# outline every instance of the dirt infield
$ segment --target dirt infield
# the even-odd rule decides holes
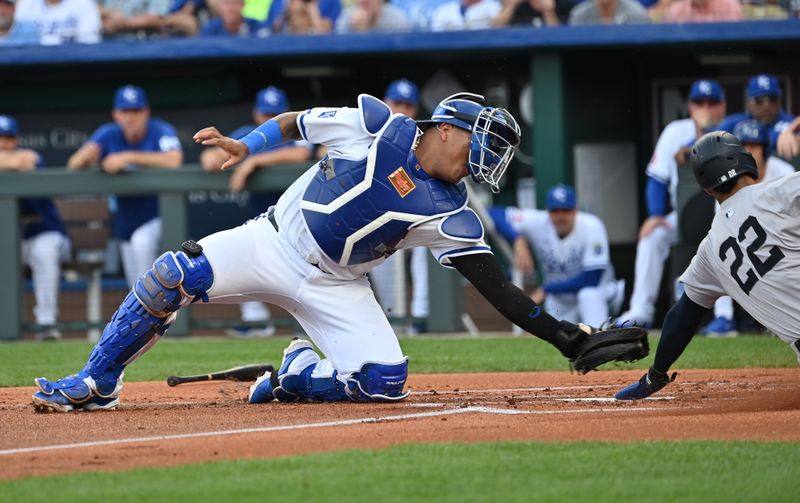
[[[642,371],[603,371],[581,376],[564,373],[518,373],[415,375],[410,378],[411,398],[399,404],[321,404],[317,403],[246,405],[247,385],[240,383],[200,383],[171,388],[160,382],[126,384],[121,407],[116,411],[91,413],[35,414],[28,401],[33,388],[2,388],[0,396],[0,479],[81,471],[116,470],[147,466],[167,466],[211,460],[272,457],[353,448],[378,448],[408,442],[488,441],[493,440],[605,440],[610,441],[706,439],[800,441],[800,369],[689,370],[680,373],[678,380],[652,399],[631,403],[609,399],[620,386],[638,378]]]

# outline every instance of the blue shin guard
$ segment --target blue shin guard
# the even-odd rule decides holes
[[[312,400],[329,402],[349,400],[359,402],[385,402],[398,401],[407,397],[409,393],[403,391],[407,376],[408,366],[407,358],[396,364],[367,363],[357,372],[352,374],[345,380],[340,379],[337,372],[328,361],[321,361],[309,341],[296,339],[286,348],[281,366],[276,373],[263,376],[250,388],[249,403],[264,403],[276,399],[283,402],[291,402],[303,398]]]
[[[105,328],[102,337],[93,350],[86,365],[79,373],[54,382],[41,378],[34,380],[40,391],[33,395],[34,405],[39,409],[59,411],[67,411],[75,409],[109,408],[107,402],[117,398],[121,389],[123,369],[151,347],[167,331],[179,308],[197,299],[208,300],[206,293],[213,281],[213,270],[197,244],[196,254],[167,252],[158,258],[151,269],[142,275]]]

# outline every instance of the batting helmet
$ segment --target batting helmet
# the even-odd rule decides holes
[[[506,170],[520,142],[520,129],[516,121],[508,111],[501,108],[487,107],[481,104],[485,101],[483,96],[470,93],[458,93],[442,100],[429,120],[416,121],[421,124],[447,123],[468,131],[472,134],[468,163],[470,175],[475,182],[489,184],[493,192],[499,192],[498,184]]]
[[[750,174],[754,179],[758,179],[758,168],[752,155],[744,149],[739,140],[731,133],[720,131],[704,134],[693,146],[689,162],[699,185],[705,190],[713,189],[744,174]]]

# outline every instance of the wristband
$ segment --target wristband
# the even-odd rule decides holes
[[[273,147],[281,144],[283,141],[281,130],[277,121],[270,119],[256,128],[240,140],[247,146],[249,154],[254,154],[266,148]]]

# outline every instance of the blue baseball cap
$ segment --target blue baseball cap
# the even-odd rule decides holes
[[[258,112],[265,115],[277,115],[285,112],[289,110],[288,97],[284,91],[274,86],[269,86],[257,92],[254,109]]]
[[[549,190],[546,199],[546,205],[548,210],[557,210],[562,209],[571,210],[576,208],[577,204],[575,190],[570,185],[559,184]]]
[[[0,115],[0,136],[10,136],[15,137],[18,133],[18,129],[16,120],[12,117],[8,115]]]
[[[765,145],[769,145],[769,137],[767,129],[759,122],[755,120],[744,120],[735,124],[733,131],[734,136],[736,136],[742,144],[753,144],[753,143]]]
[[[117,90],[114,97],[114,109],[121,110],[138,110],[146,108],[149,106],[147,95],[143,89],[137,86],[131,85],[126,85]]]
[[[407,79],[403,78],[392,82],[387,89],[384,98],[391,101],[409,103],[417,107],[419,103],[419,91],[417,85]]]
[[[689,101],[696,102],[696,101],[707,100],[719,102],[725,101],[725,95],[723,89],[717,81],[708,79],[703,79],[694,82],[691,87],[689,97]]]
[[[776,76],[768,74],[760,74],[751,78],[748,84],[747,93],[748,98],[755,98],[765,96],[771,96],[780,97],[782,93],[780,85]]]

